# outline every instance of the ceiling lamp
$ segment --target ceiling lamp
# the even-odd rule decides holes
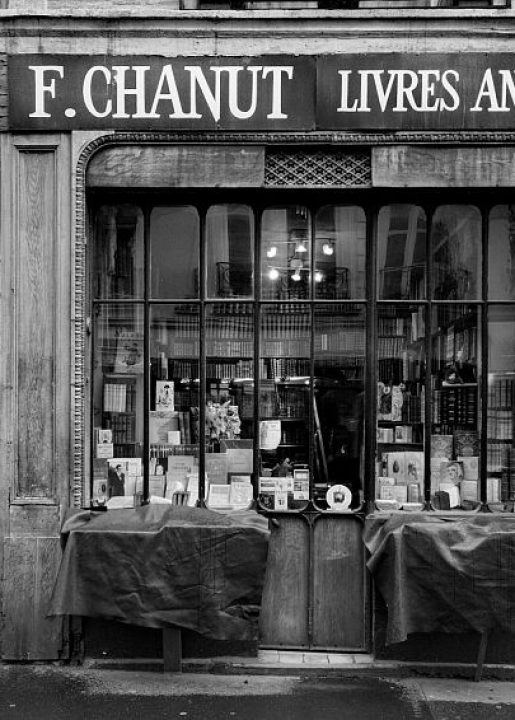
[[[325,242],[322,247],[323,252],[324,254],[329,256],[333,255],[334,251],[334,247],[332,243],[330,242]]]
[[[275,268],[271,268],[268,273],[268,275],[269,279],[274,280],[276,280],[279,276],[279,271]]]
[[[266,253],[268,258],[272,258],[276,256],[277,252],[277,247],[274,245],[273,245],[268,248],[267,253]]]
[[[303,241],[300,241],[296,247],[295,253],[305,253],[307,252],[307,248]]]
[[[320,271],[316,271],[315,274],[315,282],[321,282],[323,279],[323,273]]]
[[[301,279],[300,270],[298,269],[296,269],[294,273],[291,275],[291,279],[296,282],[300,281]]]

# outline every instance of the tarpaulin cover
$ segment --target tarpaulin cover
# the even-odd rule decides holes
[[[515,632],[515,517],[480,514],[465,517],[445,518],[429,513],[385,516],[371,516],[366,520],[364,538],[370,557],[367,564],[387,605],[388,611],[386,644],[404,641],[411,632],[482,632],[496,629],[507,632]]]
[[[224,515],[203,509],[160,505],[151,505],[134,509],[95,512],[83,511],[68,518],[61,529],[65,548],[51,601],[49,615],[72,615],[108,618],[140,626],[159,628],[174,626],[191,629],[213,639],[251,639],[255,633],[255,624],[251,620],[260,603],[266,563],[269,532],[266,520],[252,512]]]

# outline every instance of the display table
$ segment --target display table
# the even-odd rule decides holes
[[[364,541],[370,556],[367,565],[388,607],[386,644],[403,642],[411,632],[464,632],[477,631],[485,644],[488,632],[494,629],[515,634],[515,516],[479,513],[453,516],[427,512],[417,513],[376,514],[368,517],[365,523]]]
[[[64,551],[48,614],[99,617],[141,626],[166,629],[187,628],[213,639],[251,639],[257,630],[250,617],[256,613],[260,604],[267,554],[269,533],[267,521],[255,513],[245,512],[224,515],[204,509],[163,505],[151,505],[140,508],[99,512],[82,511],[68,517],[62,528]]]

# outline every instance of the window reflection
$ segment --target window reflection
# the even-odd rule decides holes
[[[283,208],[270,208],[265,210],[262,216],[261,239],[261,269],[262,297],[268,299],[305,299],[311,296],[311,246],[309,212],[305,207],[292,206]],[[321,282],[323,278],[321,271],[316,269],[315,282]]]
[[[488,237],[488,294],[490,300],[515,300],[515,206],[511,205],[496,206],[490,213]]]
[[[365,298],[366,221],[364,211],[358,207],[325,206],[317,213],[315,223],[315,268],[320,273],[319,280],[315,284],[315,297],[321,299]]]
[[[144,293],[144,262],[143,217],[142,211],[136,206],[125,204],[121,205],[107,205],[100,208],[97,212],[95,219],[94,292],[95,297],[109,299],[135,297],[142,298]]]
[[[415,300],[425,297],[426,252],[426,219],[422,208],[410,205],[392,205],[381,208],[378,221],[378,297],[382,299],[404,299]]]
[[[151,276],[152,297],[163,298],[191,299],[198,296],[199,240],[199,217],[196,209],[188,206],[177,206],[175,207],[160,207],[152,210],[150,218]]]
[[[434,214],[431,232],[431,244],[433,263],[431,283],[433,298],[437,300],[466,300],[479,299],[481,295],[481,215],[478,209],[471,206],[449,205],[439,207]]]
[[[254,241],[253,232],[254,224],[252,211],[249,207],[241,205],[222,205],[209,208],[206,220],[207,270],[207,294],[209,298],[251,297],[253,289],[253,263]]]

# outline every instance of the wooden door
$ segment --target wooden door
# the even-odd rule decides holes
[[[359,652],[367,650],[367,623],[368,613],[365,554],[362,538],[362,519],[355,515],[314,514],[284,516],[272,519],[270,546],[261,613],[261,638],[263,647]]]

